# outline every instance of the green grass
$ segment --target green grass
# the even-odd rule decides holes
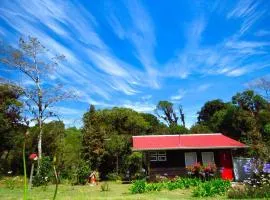
[[[101,192],[101,183],[96,186],[91,186],[87,185],[83,186],[73,186],[66,184],[61,184],[58,189],[57,200],[92,200],[130,200],[161,200],[184,199],[197,199],[192,196],[191,190],[180,190],[182,189],[171,191],[165,190],[158,192],[153,192],[141,194],[131,194],[129,190],[131,184],[124,184],[113,182],[108,182],[110,191],[105,192]],[[14,189],[8,189],[3,179],[0,183],[0,199],[9,200],[13,200],[23,199],[23,184],[18,180]],[[41,199],[44,200],[49,199],[53,199],[54,189],[55,185],[51,185],[44,187],[33,188],[28,195],[30,200],[37,200]],[[219,195],[218,199],[225,199],[225,197],[220,197]],[[214,198],[207,198],[210,199],[217,199],[216,197]]]

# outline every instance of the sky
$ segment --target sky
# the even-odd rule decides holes
[[[55,108],[67,126],[81,126],[83,113],[88,110],[90,104],[94,104],[98,109],[109,108],[116,106],[131,108],[140,112],[153,113],[158,101],[165,100],[173,102],[176,108],[181,104],[184,110],[188,128],[197,121],[197,113],[205,102],[218,98],[228,102],[236,92],[246,90],[249,84],[262,77],[270,75],[270,1],[264,0],[222,1],[224,0],[208,1],[193,0],[187,1],[154,1],[124,0],[112,1],[34,0],[0,0],[0,40],[15,47],[20,37],[34,36],[38,38],[44,46],[49,49],[51,54],[65,54],[66,60],[58,66],[55,74],[50,74],[49,83],[62,82],[66,88],[76,92],[78,99],[58,103]],[[4,66],[0,66],[0,77],[13,79],[23,85],[31,84],[24,76],[14,76],[14,71],[7,71]]]

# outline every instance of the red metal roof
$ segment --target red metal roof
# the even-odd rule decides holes
[[[143,150],[148,150],[171,149],[197,149],[230,148],[244,148],[249,147],[244,144],[228,137],[220,133],[213,133],[209,134],[197,134],[175,135],[158,135],[136,136],[132,136],[133,142],[133,149],[138,151]]]

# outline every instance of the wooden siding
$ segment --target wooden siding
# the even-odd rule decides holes
[[[221,150],[205,149],[204,149],[202,150],[168,150],[166,151],[167,157],[167,161],[151,161],[149,160],[149,156],[146,156],[146,160],[148,168],[148,173],[151,180],[155,179],[156,175],[160,175],[163,176],[165,175],[169,177],[182,176],[186,175],[185,162],[185,152],[196,152],[197,154],[197,162],[203,163],[202,162],[202,157],[201,152],[214,152],[214,155],[215,163],[219,170],[220,166],[220,163],[219,152],[224,150],[220,149]],[[146,155],[148,154],[147,152]]]

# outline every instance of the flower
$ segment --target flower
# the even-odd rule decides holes
[[[266,163],[265,165],[264,163],[263,172],[266,173],[270,174],[270,163]]]

